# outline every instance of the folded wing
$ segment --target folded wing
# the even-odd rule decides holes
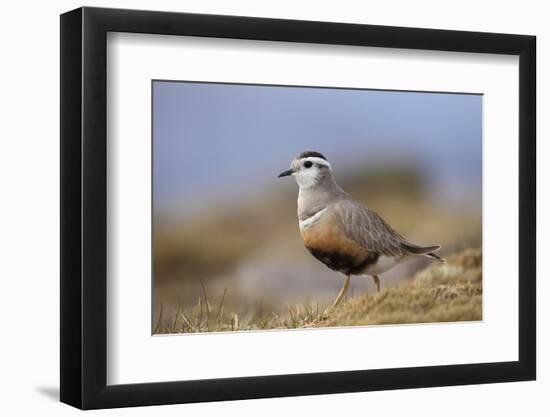
[[[407,254],[407,250],[401,246],[405,239],[389,226],[378,214],[371,210],[352,200],[341,200],[335,204],[334,210],[338,220],[339,226],[347,237],[356,242],[370,252],[382,255],[396,257],[400,257]]]
[[[439,245],[429,246],[420,246],[410,243],[397,232],[375,212],[360,204],[352,200],[341,200],[335,204],[335,212],[341,229],[348,238],[356,242],[368,251],[372,253],[394,257],[401,257],[407,255],[428,256],[426,257],[444,262],[444,259],[433,252],[440,249]]]

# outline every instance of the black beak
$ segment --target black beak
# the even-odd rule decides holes
[[[278,175],[278,179],[279,178],[292,175],[294,172],[294,170],[290,169],[288,170],[283,172]]]

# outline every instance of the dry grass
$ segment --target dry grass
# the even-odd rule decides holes
[[[434,263],[424,270],[416,274],[413,280],[406,282],[373,295],[366,295],[348,302],[320,323],[321,326],[342,326],[380,324],[419,323],[482,320],[482,260],[481,251],[469,249],[449,257],[447,263]]]
[[[323,310],[319,306],[308,303],[289,306],[285,315],[280,315],[274,312],[263,313],[261,309],[257,309],[252,313],[242,315],[234,311],[228,311],[224,305],[225,293],[217,303],[211,305],[204,290],[199,297],[196,306],[187,312],[180,306],[176,312],[166,313],[161,309],[154,328],[153,334],[193,333],[204,332],[217,332],[251,330],[288,329],[311,327],[322,319]]]
[[[225,294],[216,302],[209,300],[204,285],[196,306],[187,312],[182,308],[169,314],[161,311],[156,321],[154,330],[154,334],[224,331],[331,327],[384,324],[443,322],[458,321],[474,321],[482,319],[482,257],[480,249],[467,249],[448,258],[445,264],[435,262],[409,280],[375,294],[365,294],[347,301],[334,311],[326,312],[325,308],[309,303],[299,305],[289,306],[288,311],[284,316],[260,311],[241,316],[233,311],[227,311],[224,304]]]

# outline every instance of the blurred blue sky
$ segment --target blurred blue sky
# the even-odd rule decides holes
[[[325,154],[332,164],[336,175],[366,164],[405,163],[416,167],[430,182],[431,188],[443,198],[462,198],[457,193],[467,192],[480,202],[482,165],[482,95],[473,95],[317,88],[182,82],[153,81],[154,200],[156,209],[168,209],[184,202],[205,202],[210,198],[223,196],[231,198],[255,192],[260,187],[281,187],[276,174],[286,169],[294,156],[304,150],[315,150]]]

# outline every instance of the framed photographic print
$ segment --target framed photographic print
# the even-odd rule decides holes
[[[535,257],[535,38],[531,36],[146,11],[82,8],[61,15],[61,401],[85,409],[531,380],[536,376]]]

